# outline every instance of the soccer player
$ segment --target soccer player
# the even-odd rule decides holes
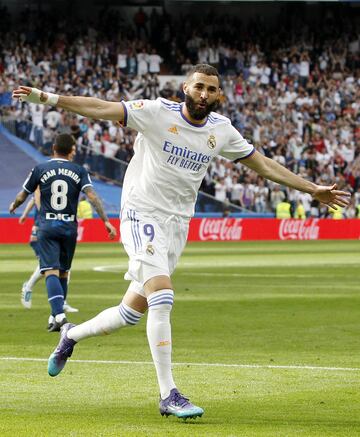
[[[115,237],[116,231],[108,219],[99,198],[93,188],[90,177],[86,169],[71,161],[75,153],[75,140],[71,135],[61,134],[56,137],[53,147],[54,157],[45,163],[39,164],[33,168],[23,185],[23,190],[19,192],[9,208],[10,213],[14,213],[17,207],[25,201],[29,194],[34,193],[38,186],[40,190],[40,206],[38,224],[38,251],[40,262],[40,272],[45,274],[48,299],[54,321],[49,324],[48,332],[59,331],[61,326],[67,323],[64,311],[64,297],[67,293],[68,277],[77,241],[77,225],[76,214],[80,190],[85,193],[102,219],[111,239]]]
[[[243,164],[263,176],[274,181],[308,193],[320,201],[333,206],[347,204],[346,193],[337,190],[335,185],[322,187],[301,178],[274,161],[263,156],[250,145],[231,124],[230,120],[214,111],[218,105],[220,96],[219,75],[214,67],[200,63],[190,70],[184,83],[185,102],[180,104],[162,98],[124,102],[110,102],[90,97],[62,96],[43,92],[37,89],[21,86],[13,92],[13,97],[25,101],[53,105],[89,118],[117,121],[138,131],[134,147],[134,155],[125,174],[121,204],[121,231],[122,241],[129,256],[129,264],[125,278],[131,281],[120,305],[107,309],[92,319],[77,326],[66,324],[62,330],[59,344],[49,358],[48,371],[51,376],[55,376],[61,372],[76,343],[88,337],[112,332],[123,327],[136,325],[143,314],[148,309],[147,336],[156,370],[160,391],[160,413],[184,418],[202,416],[203,409],[194,405],[179,392],[173,378],[171,367],[171,351],[172,347],[170,317],[174,296],[171,276],[186,242],[189,222],[194,210],[197,194],[202,180],[212,159],[219,155],[234,161],[241,160]]]
[[[40,206],[40,192],[38,187],[34,193],[34,195],[27,204],[19,220],[19,224],[24,224],[27,217],[33,208],[34,210],[34,224],[32,227],[30,238],[30,245],[34,252],[37,259],[39,259],[37,236],[38,226],[38,221]],[[23,283],[21,294],[21,302],[25,309],[31,309],[32,303],[32,292],[33,288],[38,281],[44,277],[40,271],[39,263],[28,280]],[[63,306],[64,312],[78,312],[79,310],[66,302],[66,295],[64,295],[64,304]],[[48,329],[50,329],[55,322],[55,319],[51,313],[48,322]],[[68,285],[70,281],[70,272],[68,272]]]

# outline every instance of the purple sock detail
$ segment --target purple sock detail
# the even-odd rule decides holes
[[[164,292],[153,294],[155,295],[150,295],[147,300],[148,302],[148,307],[149,307],[166,304],[173,305],[173,293],[169,291],[164,291]]]
[[[139,321],[141,317],[141,315],[139,315],[130,310],[132,309],[130,308],[125,308],[125,306],[121,303],[119,306],[119,311],[121,315],[125,321],[128,325],[136,325]]]

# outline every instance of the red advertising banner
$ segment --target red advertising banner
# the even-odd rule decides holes
[[[305,220],[297,219],[260,219],[226,218],[204,218],[200,219],[194,218],[191,223],[188,241],[208,241],[273,240],[307,240],[330,239],[360,239],[360,220],[354,219],[341,220],[325,219],[318,219],[314,218]]]
[[[31,231],[33,224],[33,219],[29,218],[23,225],[19,224],[18,218],[0,218],[0,243],[25,243],[29,241]],[[78,222],[78,242],[105,242],[109,241],[104,225],[101,219],[80,219]],[[111,222],[118,230],[119,226],[119,219],[110,219]]]
[[[314,218],[305,220],[295,219],[263,219],[233,218],[227,217],[225,218],[195,218],[191,220],[188,241],[239,241],[262,240],[301,240],[346,239],[360,239],[360,219],[335,220],[331,219],[318,219]],[[17,218],[2,218],[0,222],[0,243],[28,243],[33,221],[29,218],[24,225],[20,225]],[[103,223],[100,219],[79,220],[78,237],[78,242],[109,242]],[[119,219],[111,219],[113,225],[119,228]]]

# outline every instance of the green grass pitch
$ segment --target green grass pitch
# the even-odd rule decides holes
[[[73,356],[61,375],[51,379],[47,374],[47,358],[57,343],[58,334],[45,331],[49,312],[44,282],[38,283],[33,292],[33,309],[25,310],[20,303],[20,287],[36,265],[29,245],[2,245],[0,249],[0,436],[181,436],[275,437],[286,436],[360,436],[360,242],[303,242],[198,243],[188,244],[174,277],[175,302],[172,314],[174,375],[180,390],[205,410],[204,417],[195,421],[161,417],[158,412],[158,389],[146,337],[145,317],[137,327],[124,329],[109,336],[85,340],[76,347]],[[68,301],[81,310],[78,314],[70,314],[68,318],[76,324],[84,321],[106,308],[118,304],[127,285],[122,277],[128,261],[120,244],[80,244],[75,255]]]

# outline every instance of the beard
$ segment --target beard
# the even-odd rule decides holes
[[[215,100],[214,102],[210,104],[206,103],[206,106],[203,108],[198,107],[195,101],[189,94],[185,94],[185,103],[188,111],[191,117],[196,120],[202,120],[210,114],[210,112],[214,111],[218,108],[219,104],[219,99]]]

